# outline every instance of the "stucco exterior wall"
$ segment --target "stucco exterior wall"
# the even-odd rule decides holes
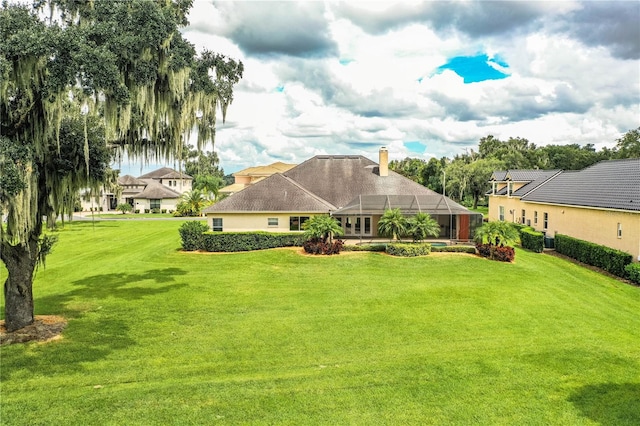
[[[521,210],[525,210],[526,216],[534,230],[546,232],[549,237],[559,233],[630,253],[636,261],[640,261],[640,212],[630,212],[611,210],[586,208],[528,202],[524,202],[516,198],[508,198],[504,196],[489,196],[489,220],[498,220],[499,206],[505,206],[505,221],[514,222],[519,222]],[[548,214],[547,228],[544,227],[544,212]],[[534,222],[535,212],[538,212],[538,222]],[[622,235],[618,238],[618,228],[620,224]],[[514,217],[508,212],[514,209]]]
[[[179,199],[161,199],[160,207],[161,211],[163,209],[174,211],[176,210],[176,206]],[[134,211],[139,208],[140,213],[144,213],[144,209],[150,209],[150,199],[134,199]]]
[[[207,224],[211,230],[213,226],[213,218],[223,218],[223,232],[242,232],[255,231],[278,232],[294,232],[290,230],[290,216],[307,217],[312,217],[319,213],[303,212],[285,212],[265,213],[262,212],[258,213],[207,213]],[[269,217],[278,219],[278,225],[269,226],[268,221]]]

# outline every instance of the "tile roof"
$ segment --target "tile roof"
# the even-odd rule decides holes
[[[128,186],[135,185],[144,185],[148,184],[144,181],[127,174],[118,178],[118,184],[123,186],[128,185]]]
[[[135,195],[134,198],[145,199],[171,199],[180,198],[181,194],[153,180],[149,180],[149,182],[145,188],[140,192]]]
[[[532,170],[507,170],[505,180],[510,180],[516,182],[531,182],[539,179],[552,172],[556,173],[560,170],[544,170],[534,169]]]
[[[211,206],[204,209],[204,213],[225,212],[275,212],[279,211],[294,212],[318,212],[327,213],[330,209],[335,211],[336,207],[306,190],[291,179],[281,174],[275,174],[258,183],[250,185],[243,190],[232,195]]]
[[[580,171],[562,173],[542,184],[524,196],[521,200],[558,204],[640,211],[640,159],[615,160],[603,161]]]
[[[541,170],[538,176],[535,180],[531,181],[514,191],[512,195],[521,197],[526,194],[533,190],[558,174],[563,172],[560,170]],[[506,187],[505,192],[506,194]]]
[[[502,171],[495,171],[493,172],[491,177],[490,180],[500,181],[504,181],[506,180],[506,176],[508,171],[504,170],[500,170]]]
[[[139,179],[181,179],[179,178],[186,179],[193,179],[192,177],[184,173],[181,173],[171,168],[167,167],[164,167],[159,169],[152,171],[139,177]]]
[[[426,195],[435,194],[435,192],[390,170],[387,176],[381,177],[378,173],[378,164],[362,156],[352,156],[336,155],[330,156],[324,155],[313,157],[288,171],[283,174],[295,181],[302,187],[338,208],[345,206],[359,195],[384,195],[388,194],[401,195]]]
[[[281,162],[276,162],[269,165],[263,166],[258,166],[247,168],[232,174],[234,176],[269,176],[276,173],[281,173],[287,171],[296,166],[296,164],[289,164]]]

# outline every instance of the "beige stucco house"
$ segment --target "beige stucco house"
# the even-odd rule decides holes
[[[470,239],[475,228],[481,221],[481,215],[472,212],[448,198],[429,189],[388,169],[388,153],[386,148],[381,148],[379,164],[362,156],[334,155],[318,155],[284,172],[272,174],[204,210],[210,227],[213,231],[251,231],[294,232],[302,231],[302,224],[310,217],[321,214],[331,214],[340,222],[346,238],[378,237],[377,228],[378,221],[386,209],[399,208],[407,216],[420,212],[430,213],[441,225],[440,237],[464,240]]]
[[[284,173],[297,165],[280,162],[276,162],[269,165],[263,166],[257,166],[244,169],[233,174],[234,178],[234,183],[226,186],[220,189],[218,193],[225,195],[230,195],[242,190],[248,186],[256,183],[276,173]]]
[[[500,220],[526,224],[541,232],[550,238],[559,233],[630,253],[636,261],[640,261],[640,159],[603,161],[580,171],[540,170],[514,170],[494,172],[491,180],[492,188],[489,194],[489,220]]]

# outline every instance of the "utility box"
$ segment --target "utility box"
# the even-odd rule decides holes
[[[545,236],[544,239],[544,247],[549,249],[553,249],[555,247],[554,244],[554,238]]]

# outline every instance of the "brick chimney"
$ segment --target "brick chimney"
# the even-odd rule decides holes
[[[379,176],[384,177],[384,176],[388,176],[388,151],[386,147],[381,147],[379,151]]]

